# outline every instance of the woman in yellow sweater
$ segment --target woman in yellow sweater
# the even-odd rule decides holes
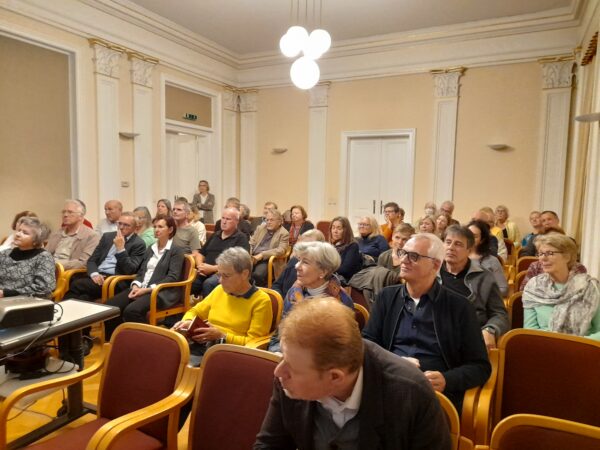
[[[252,263],[251,258],[247,251],[240,247],[233,247],[224,251],[216,260],[221,283],[211,294],[188,311],[180,322],[176,323],[173,328],[177,331],[186,332],[195,316],[203,320],[204,324],[194,330],[190,336],[191,342],[190,349],[192,354],[191,363],[198,364],[207,348],[217,343],[226,343],[244,345],[253,339],[263,337],[269,334],[273,316],[270,298],[267,294],[249,282],[252,271]]]

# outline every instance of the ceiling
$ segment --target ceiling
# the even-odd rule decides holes
[[[296,16],[296,7],[300,4],[300,21],[307,23],[309,30],[318,26],[319,5],[322,1],[322,27],[329,31],[334,42],[348,41],[367,42],[388,35],[409,34],[417,30],[434,29],[477,23],[508,23],[533,19],[549,19],[573,12],[583,0],[265,0],[128,0],[141,8],[135,8],[143,14],[160,20],[160,16],[217,44],[235,54],[243,56],[277,51],[279,40]],[[293,1],[294,13],[290,14]],[[316,12],[313,20],[313,4]],[[308,3],[308,14],[304,14]]]

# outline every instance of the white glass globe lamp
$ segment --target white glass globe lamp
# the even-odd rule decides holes
[[[319,81],[320,73],[319,67],[315,61],[304,56],[297,59],[292,65],[290,71],[290,77],[295,86],[304,90],[312,88]]]
[[[283,54],[288,57],[294,57],[298,55],[302,50],[305,46],[308,39],[308,33],[306,29],[300,26],[291,26],[288,30],[284,36],[280,40],[280,48]]]
[[[328,51],[331,45],[331,38],[329,34],[326,30],[322,29],[314,29],[310,34],[303,50],[305,56],[311,59],[315,60],[321,57],[324,53]]]

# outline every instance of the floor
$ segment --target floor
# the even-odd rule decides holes
[[[19,408],[14,408],[9,417],[7,425],[7,437],[9,442],[39,426],[49,422],[54,416],[61,405],[63,397],[63,391],[61,390],[33,402],[25,402],[23,409]],[[84,381],[84,401],[92,404],[96,403],[98,393],[100,378],[100,373]],[[102,350],[100,344],[95,344],[90,354],[85,359],[85,365],[88,367],[102,357]],[[186,423],[179,434],[178,445],[178,450],[183,450],[187,448],[187,436],[189,423]],[[79,419],[66,426],[62,430],[70,429],[91,420],[95,417],[90,414]],[[54,433],[60,433],[60,430]],[[92,335],[95,334],[93,330]]]

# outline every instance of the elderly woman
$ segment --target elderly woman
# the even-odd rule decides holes
[[[152,226],[152,220],[149,209],[143,205],[139,207],[135,208],[133,212],[136,219],[136,228],[135,232],[145,243],[147,248],[153,245],[156,241],[154,234],[154,230]]]
[[[341,264],[337,271],[338,275],[342,277],[342,282],[347,283],[352,277],[356,273],[362,268],[363,263],[358,244],[355,240],[349,220],[345,217],[338,216],[333,219],[329,228],[329,241],[336,249],[340,255],[341,259]]]
[[[297,280],[287,293],[284,300],[283,318],[288,314],[295,304],[309,297],[331,297],[336,298],[349,307],[353,309],[353,303],[351,299],[341,286],[340,282],[334,275],[335,271],[339,268],[341,261],[340,255],[331,244],[323,242],[302,242],[295,245],[294,252],[298,260],[296,266]],[[269,351],[279,351],[279,338],[276,334],[271,340],[269,347]]]
[[[307,213],[305,209],[300,205],[295,205],[290,208],[290,223],[284,223],[284,227],[288,230],[289,234],[289,244],[292,248],[295,245],[300,235],[309,230],[315,228],[311,221],[307,221]]]
[[[359,237],[356,239],[361,253],[368,255],[377,260],[380,254],[390,248],[385,237],[380,232],[379,226],[375,218],[371,216],[367,216],[360,219],[358,223]]]
[[[56,286],[55,271],[55,263],[51,254],[42,247],[49,234],[48,228],[40,222],[38,218],[23,216],[17,222],[13,243],[14,248],[0,251],[0,297],[8,297],[20,295],[25,295],[49,298]]]
[[[577,256],[577,247],[573,240],[567,236],[555,233],[551,233],[536,238],[536,246],[538,254],[544,273],[533,278],[528,282],[523,293],[524,319],[524,328],[538,329],[587,337],[596,340],[600,340],[600,284],[598,280],[586,274],[578,274],[573,271]]]
[[[193,196],[191,205],[196,207],[200,213],[200,220],[205,224],[214,224],[213,212],[215,203],[215,196],[209,192],[210,189],[208,181],[204,180],[200,180],[198,186],[198,191]]]
[[[398,251],[403,248],[405,244],[415,232],[415,230],[410,224],[404,223],[395,228],[392,237],[392,244],[390,249],[382,253],[377,260],[377,264],[390,270],[396,272],[399,277],[400,269],[401,257],[398,256]]]
[[[442,239],[449,224],[448,218],[445,214],[441,214],[439,215],[438,215],[435,221],[436,226],[434,234]]]
[[[500,262],[496,256],[492,255],[490,246],[491,236],[488,224],[482,221],[476,220],[470,222],[467,226],[474,236],[474,245],[469,256],[471,260],[479,261],[480,266],[492,273],[502,296],[505,297],[508,295],[508,284],[504,275],[504,271]]]
[[[189,338],[193,341],[190,352],[198,358],[193,358],[193,364],[199,364],[200,358],[209,346],[215,343],[222,342],[231,344],[244,345],[253,339],[268,335],[272,322],[273,316],[270,298],[267,294],[251,284],[250,277],[252,270],[252,260],[247,251],[241,247],[228,248],[218,256],[216,261],[221,282],[205,299],[186,312],[182,320],[174,325],[174,329],[179,331],[188,330],[192,320],[197,317],[205,322],[207,326],[195,329]]]
[[[172,214],[172,207],[171,202],[167,199],[162,199],[158,200],[156,208],[156,212],[155,217],[162,216],[171,216]]]
[[[509,211],[507,207],[503,205],[498,205],[494,211],[495,219],[495,226],[502,230],[502,234],[504,239],[508,239],[512,241],[515,246],[519,246],[521,237],[519,230],[517,226],[513,221],[509,220]]]
[[[430,233],[434,234],[435,233],[436,225],[436,221],[434,217],[432,216],[424,216],[419,219],[417,229],[418,229],[420,233]]]
[[[11,225],[11,228],[14,232],[8,236],[0,245],[0,251],[11,249],[13,248],[14,240],[16,232],[17,223],[21,217],[38,217],[34,212],[26,210],[16,214]]]
[[[158,284],[178,281],[181,275],[184,259],[183,250],[172,243],[177,229],[175,221],[172,217],[157,216],[153,222],[157,242],[147,249],[145,256],[137,275],[130,288],[123,291],[106,301],[108,305],[117,306],[122,311],[122,316],[105,322],[106,339],[110,340],[113,331],[121,322],[130,322],[147,323],[146,315],[150,309],[150,300],[152,289]],[[181,295],[181,288],[168,288],[162,290],[158,296],[158,307],[162,309],[170,307],[180,301]]]

